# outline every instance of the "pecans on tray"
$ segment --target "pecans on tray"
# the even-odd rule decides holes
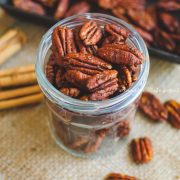
[[[82,100],[99,101],[113,97],[121,93],[131,87],[136,80],[139,72],[139,66],[143,63],[144,57],[142,53],[136,48],[129,45],[126,41],[130,33],[115,24],[105,24],[103,28],[98,25],[95,21],[91,20],[86,22],[80,27],[73,29],[66,27],[59,26],[55,28],[52,34],[52,54],[46,69],[47,78],[59,91],[74,98]]]

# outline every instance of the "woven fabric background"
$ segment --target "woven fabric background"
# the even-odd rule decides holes
[[[0,112],[0,180],[101,180],[104,176],[110,172],[119,172],[124,173],[138,177],[142,180],[180,180],[180,131],[176,130],[166,123],[155,124],[151,122],[144,116],[139,113],[137,113],[132,131],[130,135],[116,154],[106,158],[86,159],[82,159],[71,156],[59,148],[52,139],[48,127],[48,115],[46,106],[43,103],[38,105],[34,106],[8,110]],[[146,89],[156,94],[163,101],[170,99],[177,99],[180,103],[180,65],[164,61],[151,56],[151,66],[150,73]],[[28,36],[28,43],[24,46],[23,50],[14,56],[6,63],[0,69],[31,63],[35,61],[38,44],[41,37],[47,30],[47,28],[24,22],[19,21],[9,16],[0,10],[0,34],[12,27],[20,27]],[[132,162],[129,153],[129,142],[133,138],[146,135],[152,139],[154,150],[154,158],[148,165],[137,165]]]

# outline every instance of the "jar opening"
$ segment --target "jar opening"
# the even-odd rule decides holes
[[[43,37],[40,44],[38,51],[36,66],[36,72],[38,81],[40,86],[46,97],[54,103],[58,105],[71,111],[82,113],[95,114],[100,114],[105,112],[108,113],[119,110],[124,108],[137,99],[141,93],[146,83],[149,71],[149,57],[148,53],[147,48],[143,40],[133,27],[121,20],[117,18],[108,15],[96,13],[85,13],[87,14],[76,15],[65,19],[61,21],[56,24],[50,29],[48,31]],[[137,80],[129,89],[117,96],[107,100],[101,101],[90,101],[86,102],[76,99],[70,97],[65,95],[59,91],[50,83],[46,77],[44,70],[45,63],[45,58],[47,53],[51,46],[51,35],[54,28],[60,25],[65,26],[72,28],[80,25],[84,22],[88,20],[92,20],[92,19],[101,23],[113,23],[127,29],[130,33],[129,41],[144,54],[145,58],[143,64],[141,65],[141,69]]]

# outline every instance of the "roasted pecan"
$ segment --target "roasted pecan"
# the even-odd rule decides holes
[[[71,53],[65,56],[63,64],[66,69],[72,69],[80,71],[86,74],[92,75],[95,74],[99,73],[107,69],[111,69],[113,67],[108,63],[107,63],[100,59],[90,54],[76,53]]]
[[[65,73],[65,77],[67,81],[71,83],[77,87],[81,88],[82,89],[84,88],[87,80],[90,76],[79,71],[75,70],[69,70]]]
[[[141,11],[137,10],[129,9],[127,12],[128,17],[136,24],[143,28],[144,30],[151,31],[155,28],[156,25],[153,19],[150,14],[146,11]]]
[[[172,52],[174,51],[176,47],[175,43],[169,34],[164,31],[163,31],[159,29],[158,28],[155,32],[154,36],[156,40],[154,43],[155,46],[160,47],[163,49],[167,50],[171,52]]]
[[[95,45],[99,42],[102,37],[102,31],[100,27],[99,27],[95,21],[89,21],[87,22],[82,26],[79,34],[81,39],[85,45]]]
[[[141,64],[144,58],[143,54],[136,48],[133,48],[126,44],[107,44],[109,45],[104,45],[104,46],[98,49],[97,53],[99,56],[100,57],[105,60],[115,64],[135,65],[137,65]]]
[[[66,55],[68,53],[76,52],[76,49],[74,39],[74,35],[72,30],[66,27],[63,27],[59,26],[55,28],[52,35],[52,49],[54,53],[56,56],[56,60],[59,65],[62,65],[62,57]]]
[[[129,34],[126,30],[119,27],[113,24],[106,24],[105,27],[105,31],[111,35],[112,36],[116,37],[117,41],[116,39],[117,43],[119,41],[125,41],[128,37]]]
[[[166,110],[167,108],[168,114],[168,122],[170,122],[172,126],[178,129],[180,129],[180,104],[174,100],[170,100],[166,102],[165,105]]]
[[[22,11],[26,11],[30,13],[35,13],[40,15],[44,15],[46,14],[44,9],[43,6],[37,3],[30,0],[13,0],[13,2],[14,6],[18,8],[24,10]]]
[[[140,180],[138,178],[124,174],[116,173],[111,173],[107,175],[104,180]]]
[[[61,88],[60,91],[64,94],[68,96],[73,97],[75,98],[79,96],[80,92],[80,90],[76,88]]]
[[[180,30],[180,25],[177,19],[170,15],[171,14],[165,13],[160,13],[159,15],[159,19],[161,23],[164,27],[165,29],[166,27],[166,30],[172,33],[178,33],[179,30],[180,32],[179,28]]]
[[[118,137],[122,137],[120,138],[127,136],[129,134],[130,130],[130,126],[129,121],[125,120],[124,120],[122,121],[121,121],[115,125],[117,127],[117,131],[116,129],[117,133],[116,136]]]
[[[124,42],[123,41],[119,42],[120,41],[116,38],[118,37],[113,36],[108,36],[103,39],[101,47],[107,44],[111,44],[114,43],[112,44],[116,43],[120,44],[124,44]]]
[[[58,19],[62,18],[67,10],[69,5],[69,0],[60,0],[57,6],[57,8],[54,15],[55,18]]]
[[[158,3],[157,2],[157,7],[166,11],[176,11],[180,10],[180,3],[179,2],[171,1],[163,1]]]
[[[76,14],[77,16],[77,14],[81,14],[86,13],[90,11],[90,7],[89,3],[82,1],[83,2],[79,2],[71,6],[69,10],[65,13],[65,17],[69,17]]]
[[[153,155],[153,151],[151,141],[148,137],[143,137],[145,138],[141,138],[133,139],[131,143],[131,148],[132,156],[134,161],[139,164],[141,163],[145,163],[149,162],[152,159]]]
[[[167,111],[164,106],[163,106],[158,98],[152,94],[148,92],[143,92],[142,97],[140,99],[139,105],[139,109],[145,114],[153,120],[158,122],[159,121],[163,121],[167,120],[168,115]]]

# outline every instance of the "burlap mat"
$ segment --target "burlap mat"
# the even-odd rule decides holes
[[[47,123],[48,115],[45,105],[42,102],[42,104],[30,107],[27,107],[0,112],[0,180],[8,179],[17,180],[25,179],[30,180],[101,180],[108,173],[112,171],[125,173],[136,176],[144,180],[180,180],[180,131],[176,130],[166,123],[156,124],[149,122],[147,118],[140,114],[137,114],[131,134],[128,138],[122,145],[118,152],[111,157],[91,159],[82,159],[71,156],[62,150],[55,144],[50,135]],[[174,98],[180,101],[180,66],[172,63],[163,61],[156,58],[151,57],[151,68],[148,82],[146,89],[155,93],[164,101],[170,98]],[[35,57],[40,36],[48,29],[30,24],[26,22],[20,22],[4,14],[0,10],[0,33],[12,26],[17,26],[24,30],[28,35],[29,42],[22,51],[13,57],[8,63],[4,64],[2,68],[10,67],[35,62]],[[154,158],[148,165],[137,165],[133,163],[129,155],[128,147],[129,143],[132,138],[145,135],[148,136],[152,139],[154,148]]]

